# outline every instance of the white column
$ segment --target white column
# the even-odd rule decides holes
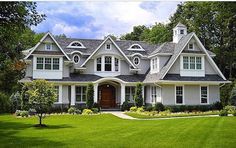
[[[142,86],[142,95],[143,101],[143,105],[145,105],[145,103],[144,100],[145,102],[144,96],[145,98],[144,93],[144,86]]]
[[[76,97],[75,92],[75,85],[71,85],[71,105],[74,106],[75,104]]]
[[[123,102],[125,102],[125,84],[121,84],[121,102],[120,102],[122,106]]]
[[[58,102],[61,103],[62,103],[62,95],[63,91],[62,93],[63,89],[62,91],[62,85],[59,85],[59,90],[58,99],[59,97]]]
[[[116,71],[115,70],[115,59],[113,55],[111,60],[113,61],[111,61],[112,67],[111,65],[112,69],[112,72]]]
[[[98,103],[98,84],[94,84],[94,103]]]
[[[104,65],[105,61],[105,57],[103,56],[101,56],[101,71],[105,71],[105,66]]]

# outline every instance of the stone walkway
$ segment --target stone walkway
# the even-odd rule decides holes
[[[189,118],[193,118],[208,117],[221,117],[218,115],[210,115],[200,116],[196,116],[180,117],[172,117],[158,118],[154,118],[144,119],[136,118],[126,115],[125,112],[117,111],[106,111],[102,113],[109,113],[115,116],[123,119],[136,120],[159,120],[174,119]],[[233,115],[228,115],[231,116]]]

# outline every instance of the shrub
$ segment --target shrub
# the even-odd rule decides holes
[[[164,105],[161,103],[156,103],[154,107],[154,109],[156,112],[157,110],[159,114],[160,111],[164,111],[165,109]]]
[[[135,106],[140,107],[143,105],[142,89],[142,83],[138,83],[136,84],[135,93],[134,99],[135,101]]]
[[[86,102],[87,108],[91,109],[93,107],[94,103],[94,88],[92,83],[89,83],[87,87],[86,94],[87,97]]]
[[[93,105],[93,108],[97,108],[100,112],[100,107],[98,103],[95,102]]]
[[[217,101],[218,102],[213,103],[212,108],[214,110],[219,110],[223,109],[223,106],[221,102]]]
[[[93,108],[91,109],[95,115],[96,114],[100,111],[99,110],[98,108]]]
[[[235,109],[232,113],[233,116],[236,116],[236,111]]]
[[[135,106],[133,107],[131,107],[130,110],[132,112],[136,112],[138,108]]]
[[[122,112],[123,111],[127,111],[131,109],[130,108],[134,105],[130,103],[127,102],[129,101],[125,101],[125,103],[124,101],[121,107]]]
[[[234,88],[233,86],[231,93],[230,94],[230,104],[236,106],[236,84],[234,84]]]
[[[29,115],[36,115],[36,113],[37,113],[35,109],[29,109]]]
[[[139,113],[144,112],[144,107],[141,107],[137,108],[137,111],[135,111]]]
[[[28,111],[21,111],[20,114],[20,116],[24,117],[28,117],[29,113]]]
[[[4,93],[0,92],[0,113],[7,113],[11,112],[11,103],[9,97],[9,96]]]
[[[220,111],[219,116],[228,116],[228,111],[224,109]]]
[[[226,110],[230,113],[231,113],[236,110],[236,107],[234,106],[230,106],[228,105],[224,107],[224,110]]]
[[[212,110],[212,105],[173,105],[173,106],[171,105],[169,106],[165,106],[165,108],[170,110],[172,112],[186,112],[186,111],[190,112],[203,111],[201,112]]]
[[[146,106],[145,110],[151,112],[149,111],[153,111],[153,107],[151,106]]]
[[[75,114],[76,110],[76,108],[72,107],[71,106],[68,110],[68,113],[71,114]]]
[[[93,114],[93,111],[89,109],[84,109],[82,113],[82,115],[89,115]]]
[[[21,112],[20,110],[16,110],[15,114],[16,116],[20,116]]]

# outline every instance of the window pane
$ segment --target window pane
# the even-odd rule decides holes
[[[59,70],[59,58],[53,58],[53,70]]]
[[[51,50],[51,44],[46,44],[46,50]]]
[[[193,49],[193,44],[189,44],[189,49]]]
[[[180,34],[184,34],[184,30],[180,30]]]
[[[36,70],[37,69],[43,69],[43,58],[37,58]]]
[[[202,86],[201,89],[201,103],[208,103],[207,100],[207,96],[208,92],[207,91],[207,87],[206,86]]]
[[[196,69],[202,69],[201,62],[201,57],[196,57]]]
[[[115,71],[119,71],[119,59],[115,58]]]
[[[112,68],[111,65],[112,67],[111,62],[111,57],[106,56],[105,59],[105,71],[111,71],[112,69]]]
[[[176,103],[178,104],[182,104],[183,102],[183,87],[181,86],[176,86]]]
[[[195,57],[190,57],[190,69],[195,69]]]
[[[45,58],[45,69],[50,70],[51,70],[51,58]]]
[[[183,59],[183,69],[189,69],[189,63],[188,65],[189,60],[188,62],[188,57],[184,56]]]
[[[97,58],[97,71],[101,71],[101,58]]]

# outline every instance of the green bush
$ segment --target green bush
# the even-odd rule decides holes
[[[93,108],[97,108],[100,112],[100,107],[98,103],[95,102],[93,105]]]
[[[135,106],[133,107],[131,107],[130,110],[132,112],[136,112],[138,108]]]
[[[82,115],[89,115],[93,114],[93,111],[89,109],[84,109],[82,113]]]
[[[75,114],[76,109],[77,108],[71,107],[68,109],[68,113],[71,114]]]
[[[20,114],[21,117],[28,117],[29,115],[28,111],[21,111]]]
[[[75,112],[77,114],[81,114],[82,113],[80,109],[76,109]]]
[[[129,111],[132,106],[135,106],[133,104],[129,103],[127,102],[129,101],[125,101],[125,103],[124,101],[121,107],[121,110],[124,111]]]
[[[11,112],[11,102],[9,98],[9,96],[4,93],[0,92],[0,113],[7,113]]]
[[[164,105],[161,103],[156,103],[154,107],[154,110],[160,112],[160,111],[164,111],[165,109]]]
[[[229,112],[227,113],[231,113],[236,110],[236,107],[234,106],[232,106],[228,105],[224,107],[224,110],[227,110]]]
[[[21,111],[20,110],[16,110],[15,114],[16,116],[20,116],[21,115]]]
[[[235,109],[232,113],[233,116],[236,116],[236,111]]]
[[[199,111],[203,112],[212,110],[212,105],[167,105],[169,106],[165,106],[165,108],[170,110],[170,111],[175,113],[176,112],[194,112]]]
[[[134,99],[135,103],[135,106],[140,107],[143,105],[143,101],[142,90],[142,85],[143,87],[142,83],[138,83],[136,84],[135,93]]]
[[[144,107],[141,107],[137,108],[137,111],[135,111],[139,113],[144,112]]]
[[[94,114],[95,114],[99,113],[99,109],[97,108],[93,108],[90,110],[92,110]]]
[[[228,116],[228,111],[224,109],[220,111],[219,116]]]
[[[153,107],[150,105],[145,107],[145,111],[150,111],[148,112],[153,111]]]
[[[93,107],[94,103],[94,88],[92,83],[89,83],[87,87],[86,94],[87,98],[86,102],[87,108],[91,109]]]
[[[223,106],[221,102],[217,101],[218,102],[213,103],[212,108],[214,110],[222,110],[223,108]]]

